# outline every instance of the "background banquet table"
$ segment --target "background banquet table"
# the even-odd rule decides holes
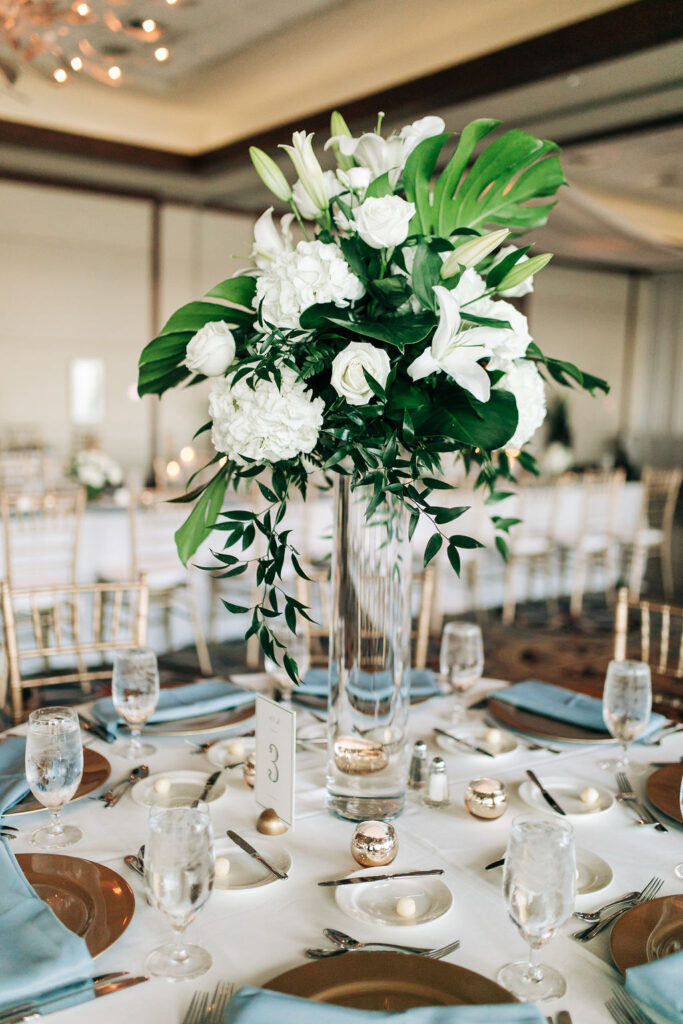
[[[484,872],[484,865],[502,855],[513,815],[528,809],[516,792],[530,765],[547,785],[557,775],[615,789],[614,779],[597,766],[603,747],[566,747],[560,755],[528,751],[521,742],[517,750],[494,760],[470,753],[444,754],[434,743],[433,726],[448,724],[450,698],[438,697],[412,709],[409,723],[410,739],[426,738],[431,754],[446,757],[453,804],[442,811],[428,808],[411,792],[404,813],[395,821],[400,843],[395,869],[441,867],[454,898],[452,909],[441,919],[424,925],[390,928],[350,919],[337,907],[331,890],[317,887],[317,880],[341,877],[358,867],[348,853],[353,824],[333,818],[324,810],[325,754],[317,751],[297,753],[296,826],[281,837],[262,837],[254,830],[258,809],[252,791],[243,784],[240,771],[227,771],[227,793],[209,805],[217,842],[231,827],[256,843],[265,855],[279,845],[288,849],[293,861],[289,879],[246,892],[215,892],[187,934],[210,950],[214,963],[210,973],[192,983],[172,984],[157,978],[128,991],[54,1015],[55,1024],[84,1024],[97,1018],[99,1024],[113,1024],[126,1019],[156,1024],[180,1022],[194,990],[209,990],[220,980],[257,986],[303,962],[306,947],[324,945],[323,927],[337,927],[358,937],[436,946],[458,937],[463,945],[446,959],[494,979],[501,965],[524,955],[525,945],[507,915],[501,892],[502,871]],[[67,807],[64,818],[83,829],[84,839],[67,853],[101,862],[120,872],[136,893],[136,911],[130,926],[118,942],[95,962],[96,973],[118,969],[143,974],[146,954],[169,936],[168,924],[145,902],[142,881],[127,869],[122,858],[145,842],[147,811],[127,794],[113,810],[86,799]],[[611,865],[615,877],[607,890],[577,899],[577,909],[591,909],[626,891],[639,888],[655,873],[665,880],[660,896],[681,891],[672,868],[683,858],[683,829],[670,821],[667,834],[635,825],[629,812],[617,803],[603,813],[573,820],[578,845],[600,855]],[[611,1020],[603,1003],[620,979],[608,955],[608,932],[585,947],[568,937],[579,926],[574,918],[543,951],[542,959],[562,969],[568,980],[568,993],[561,999],[543,1004],[545,1014],[569,1008],[576,1024],[606,1024]],[[508,785],[509,809],[501,819],[485,823],[468,816],[462,800],[468,780],[492,774]],[[183,738],[155,736],[157,751],[148,761],[151,773],[176,769],[213,770],[205,755],[195,756]],[[683,753],[681,736],[672,736],[659,747],[639,746],[633,760],[674,760]],[[91,745],[111,760],[113,781],[126,776],[129,766],[106,744],[96,739]],[[13,817],[22,834],[11,846],[16,853],[30,850],[25,838],[40,820],[34,815]],[[470,698],[503,684],[484,679]],[[313,721],[306,711],[297,712],[300,726]]]

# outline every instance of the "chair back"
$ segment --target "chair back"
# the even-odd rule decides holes
[[[644,467],[641,477],[641,481],[643,489],[640,514],[639,528],[650,528],[660,530],[666,535],[671,532],[678,497],[683,479],[683,470],[679,468],[671,469],[656,469],[652,467]]]
[[[78,545],[80,530],[85,503],[85,492],[81,487],[67,490],[44,493],[17,493],[4,490],[0,491],[0,505],[4,542],[4,577],[14,586],[28,586],[73,583],[76,577]]]
[[[1,448],[0,453],[0,487],[13,491],[43,491],[46,486],[46,457],[43,450],[36,448]]]
[[[150,501],[137,497],[132,498],[129,508],[130,517],[131,559],[130,575],[133,579],[143,572],[150,578],[156,573],[176,572],[180,575],[185,572],[177,552],[174,535],[187,516],[188,510],[186,505],[170,503],[170,499],[178,495],[170,493],[164,493],[160,495],[155,493]]]
[[[583,492],[579,539],[597,535],[611,538],[615,536],[619,505],[625,481],[625,473],[623,469],[605,471],[591,471],[584,474],[582,482]]]
[[[635,658],[648,664],[654,673],[674,679],[683,679],[683,608],[641,600],[629,600],[628,588],[619,588],[615,617],[614,660],[624,660],[628,657],[629,639],[629,621],[634,612],[639,618],[639,649],[635,647],[632,653]]]
[[[74,584],[60,586],[14,587],[6,580],[2,582],[2,615],[5,633],[14,723],[21,721],[23,705],[22,695],[25,688],[57,683],[79,682],[83,686],[93,680],[111,677],[111,668],[102,668],[103,656],[109,651],[145,645],[148,614],[148,592],[145,579],[141,578],[135,582]],[[44,675],[29,674],[37,663],[48,667]]]

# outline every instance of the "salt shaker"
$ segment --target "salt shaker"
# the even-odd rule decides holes
[[[423,798],[425,804],[432,807],[446,807],[450,802],[448,780],[446,772],[446,767],[445,763],[441,757],[434,757],[430,767],[426,793]]]
[[[414,743],[410,764],[408,778],[408,787],[412,789],[420,789],[424,788],[427,781],[428,772],[427,759],[427,747],[424,741],[419,740]]]

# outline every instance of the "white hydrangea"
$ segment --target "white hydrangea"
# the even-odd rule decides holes
[[[109,485],[115,487],[121,484],[123,477],[121,468],[117,462],[105,453],[96,449],[85,449],[75,454],[73,462],[73,471],[76,478],[81,484],[94,490],[100,490]]]
[[[533,362],[525,360],[518,360],[509,364],[505,374],[494,387],[511,392],[515,398],[518,412],[518,424],[514,434],[506,444],[507,448],[519,449],[529,440],[544,421],[546,414],[546,399],[544,381]]]
[[[272,380],[258,381],[253,389],[243,379],[232,385],[234,374],[215,380],[209,395],[209,412],[213,421],[212,440],[215,449],[241,465],[245,465],[247,459],[262,463],[274,463],[314,450],[323,420],[324,400],[314,397],[292,369],[284,367],[281,371],[282,377],[281,390]]]
[[[282,328],[299,328],[299,314],[315,303],[331,303],[343,309],[363,296],[365,292],[362,282],[350,269],[337,245],[315,241],[300,241],[292,252],[282,252],[268,265],[258,277],[254,305],[257,309],[262,304],[262,316],[267,323]]]
[[[500,300],[488,304],[486,313],[480,313],[477,309],[477,315],[482,315],[496,319],[508,321],[511,325],[511,329],[497,329],[490,345],[493,352],[490,368],[506,370],[510,361],[523,357],[533,337],[529,334],[527,318],[513,306],[507,302]]]

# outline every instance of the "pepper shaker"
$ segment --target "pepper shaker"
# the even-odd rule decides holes
[[[412,789],[421,789],[425,787],[428,775],[427,754],[427,749],[425,741],[419,740],[414,743],[410,764],[408,778],[408,787]]]

